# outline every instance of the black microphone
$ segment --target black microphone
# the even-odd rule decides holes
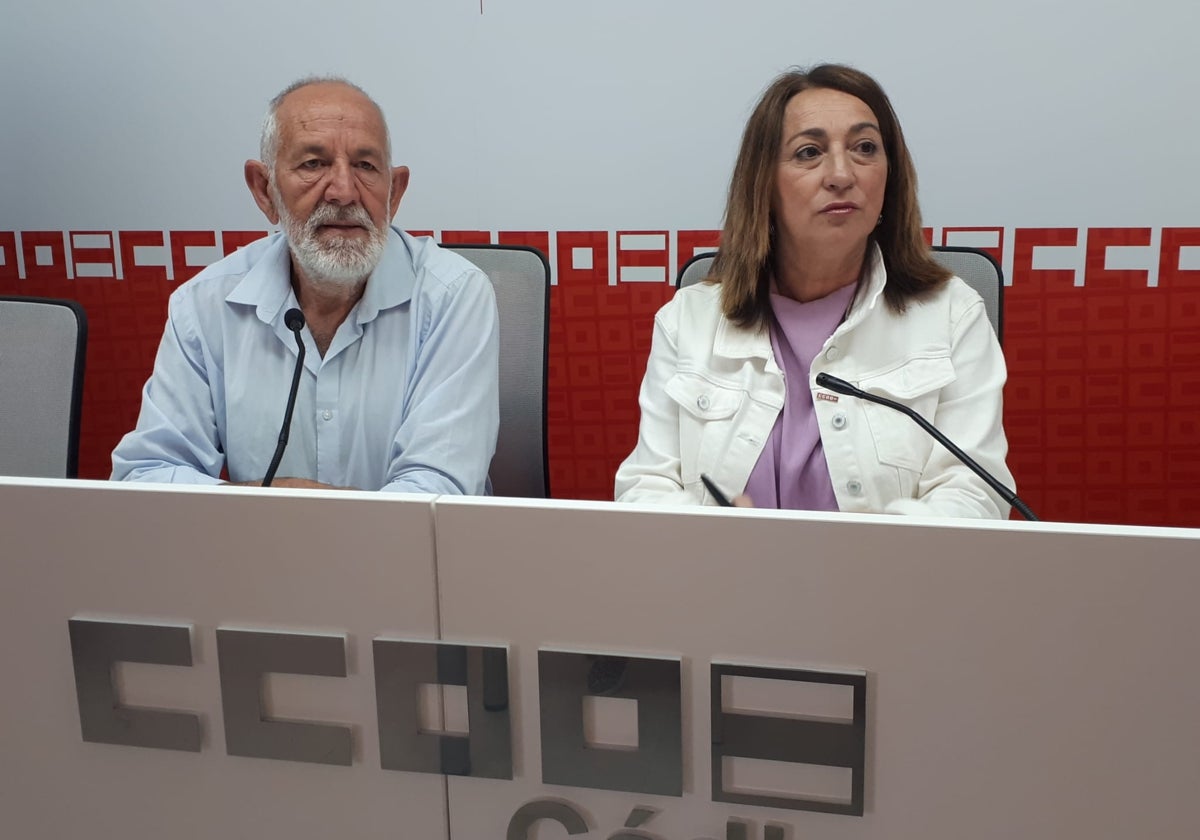
[[[262,483],[263,487],[269,487],[278,468],[289,439],[290,427],[306,352],[300,333],[305,325],[304,314],[298,308],[291,308],[285,314],[285,326],[294,333],[298,349],[298,353],[282,425],[279,435],[277,446]]]
[[[912,408],[901,403],[866,392],[842,379],[823,372],[817,375],[815,384],[841,394],[855,397],[892,408],[907,415],[964,464],[980,477],[1008,503],[1029,521],[1039,521],[1037,517],[1015,493],[1000,482]]]

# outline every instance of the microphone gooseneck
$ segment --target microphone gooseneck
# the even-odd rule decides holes
[[[262,487],[270,486],[280,463],[289,438],[290,428],[306,351],[300,334],[305,325],[304,314],[297,308],[291,308],[285,313],[284,322],[288,329],[292,331],[297,344],[298,352],[283,420],[276,448],[263,480]]]
[[[889,407],[908,416],[984,481],[1023,516],[1029,521],[1039,521],[1037,517],[1028,507],[1012,490],[1005,486],[916,411],[910,407],[898,402],[863,391],[850,383],[835,376],[822,372],[817,375],[816,384],[840,394],[854,397]]]

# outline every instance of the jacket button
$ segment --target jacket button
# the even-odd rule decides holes
[[[832,418],[831,423],[834,429],[840,430],[845,428],[847,425],[847,418],[844,412],[837,412]]]
[[[697,406],[702,410],[708,410],[711,404],[711,401],[708,395],[700,395],[697,400]]]
[[[322,412],[322,419],[326,421],[330,421],[333,416],[333,412],[327,409]]]
[[[850,480],[846,486],[847,491],[854,496],[859,496],[862,492],[862,485],[860,481],[856,480]]]

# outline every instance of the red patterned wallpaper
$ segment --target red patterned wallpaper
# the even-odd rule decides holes
[[[1022,498],[1046,520],[1200,527],[1200,228],[942,228],[928,234],[940,244],[983,244],[1012,271],[1005,301],[1005,351],[1011,373],[1006,393],[1006,426],[1012,449],[1010,460]],[[615,468],[636,438],[638,388],[648,350],[653,312],[672,295],[675,271],[694,253],[716,245],[716,231],[440,231],[441,241],[528,244],[547,252],[555,278],[551,301],[549,448],[553,494],[561,498],[610,499]],[[88,310],[90,328],[80,462],[82,477],[107,477],[111,447],[135,423],[142,384],[149,372],[164,323],[166,299],[178,278],[187,278],[208,261],[262,235],[263,231],[35,231],[0,233],[0,293],[73,298]],[[1109,256],[1122,247],[1155,252],[1142,268],[1108,268]],[[1038,267],[1040,254],[1082,255],[1082,270]]]

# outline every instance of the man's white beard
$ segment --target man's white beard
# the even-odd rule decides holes
[[[339,206],[323,202],[317,206],[307,220],[301,221],[290,215],[275,184],[271,182],[270,190],[294,259],[310,278],[317,282],[348,288],[354,287],[365,281],[381,260],[387,239],[387,227],[380,229],[375,227],[369,215],[361,205]],[[326,224],[358,224],[370,233],[367,239],[326,233],[326,242],[317,239],[317,229]]]

